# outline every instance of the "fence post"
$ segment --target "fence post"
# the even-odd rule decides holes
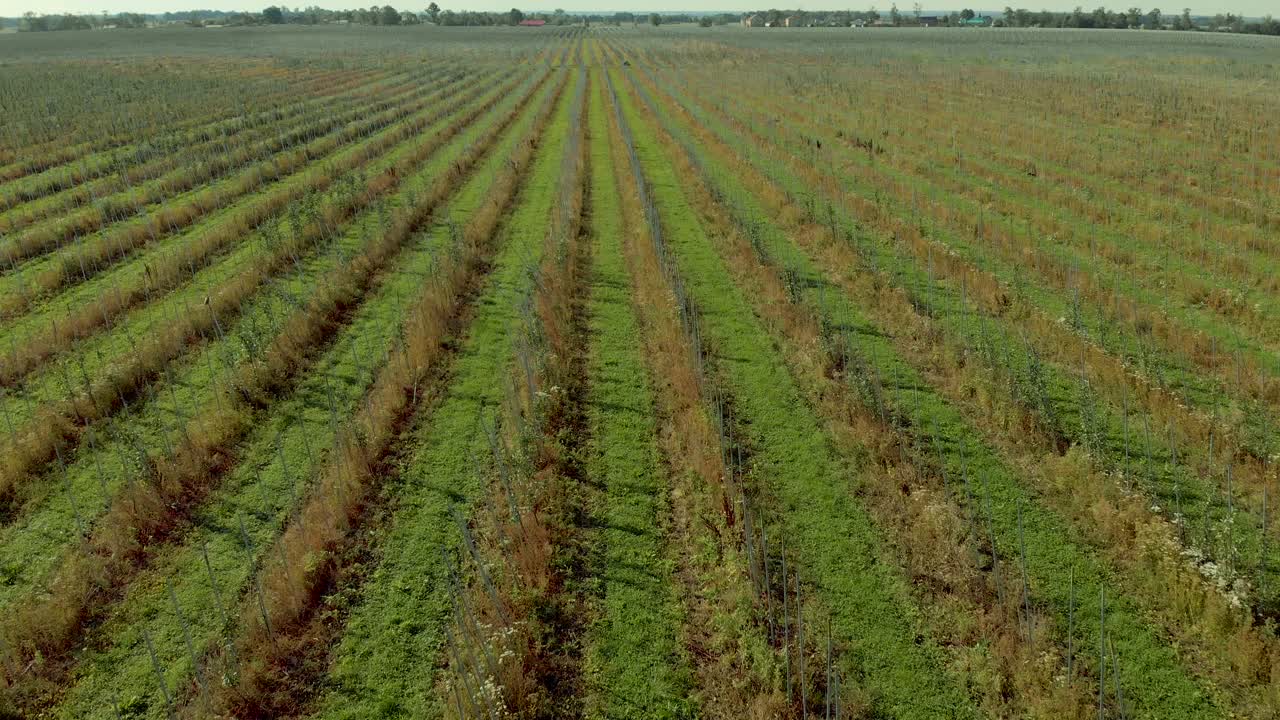
[[[158,684],[166,705],[167,710],[167,714],[170,718],[174,717],[174,710],[172,697],[168,689],[163,670],[155,651],[151,638],[148,631],[144,629],[143,634],[144,641],[148,651],[153,671],[157,679]]]
[[[177,618],[183,630],[184,641],[192,665],[194,678],[200,687],[204,688],[204,678],[198,662],[187,621],[181,609],[176,594],[170,581],[166,579],[166,590]]]
[[[1099,652],[1098,689],[1097,706],[1098,720],[1104,720],[1105,715],[1104,706],[1104,699],[1106,680],[1105,630],[1105,584],[1100,589],[1100,601]]]

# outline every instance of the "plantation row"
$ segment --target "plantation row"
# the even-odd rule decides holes
[[[189,65],[155,63],[144,72],[124,62],[106,64],[103,74],[88,72],[102,67],[81,63],[11,67],[3,86],[5,109],[14,122],[7,123],[3,178],[7,181],[47,173],[75,163],[86,169],[107,161],[140,160],[166,147],[178,147],[177,139],[187,133],[206,134],[205,128],[233,127],[240,122],[235,115],[249,109],[250,102],[286,102],[292,91],[307,86],[308,73],[269,65],[230,61],[203,69],[196,80]],[[232,101],[221,113],[208,113],[209,96],[215,97],[233,92]],[[332,82],[341,75],[322,72],[317,79],[321,85]],[[34,87],[53,88],[54,92],[32,93]],[[101,99],[91,103],[82,102],[86,96]],[[165,98],[165,103],[155,103],[155,97]]]
[[[1066,373],[1082,373],[1079,390],[1066,381],[1061,391],[1069,399],[1063,406],[1051,402],[1051,391],[1032,398],[1061,444],[1094,442],[1110,449],[1114,469],[1132,476],[1141,468],[1142,480],[1150,480],[1154,461],[1150,428],[1154,425],[1167,462],[1173,461],[1160,495],[1164,505],[1177,513],[1180,525],[1189,526],[1197,513],[1191,503],[1207,501],[1206,495],[1221,491],[1219,511],[1229,516],[1240,506],[1232,495],[1242,491],[1250,497],[1255,524],[1265,521],[1261,500],[1272,472],[1269,408],[1258,409],[1262,434],[1242,439],[1223,430],[1216,406],[1202,407],[1198,416],[1178,404],[1179,396],[1151,398],[1151,378],[1126,377],[1127,357],[1104,357],[1088,341],[1096,337],[1085,328],[1073,327],[1073,334],[1050,314],[1020,327],[1021,333],[1036,333],[1045,338],[1043,345],[1026,347],[1025,353],[1058,354]],[[1010,308],[1009,296],[1028,291],[1024,280],[1017,279],[1018,267],[1006,271],[1016,279],[1002,287],[1000,274],[974,274],[975,264],[956,263],[954,250],[963,246],[931,247],[926,233],[916,229],[916,256],[930,275],[950,266],[953,283],[951,291],[967,302],[988,292],[987,312],[1019,319],[1023,312]],[[1110,383],[1112,406],[1099,408],[1094,393]],[[991,343],[985,325],[970,329],[971,343]],[[1216,479],[1217,488],[1196,492],[1196,483]],[[1269,568],[1258,554],[1250,566],[1262,573]],[[969,262],[989,264],[993,253],[986,252]],[[820,222],[830,225],[835,208],[827,207]],[[1150,417],[1142,416],[1142,405],[1130,406],[1140,399],[1153,411]],[[914,229],[889,225],[902,238]],[[1194,443],[1189,447],[1175,433],[1186,432]],[[1257,590],[1265,592],[1266,578],[1258,578]],[[1205,545],[1210,543],[1210,527],[1205,526]],[[1231,554],[1240,550],[1235,541],[1231,551],[1214,550]],[[1023,344],[1011,338],[1003,346]],[[1193,458],[1195,452],[1205,452],[1204,459]],[[1096,374],[1086,375],[1086,363]],[[1177,464],[1182,464],[1186,470],[1179,474]],[[1076,399],[1074,411],[1069,400]],[[929,306],[929,297],[920,301]]]
[[[856,225],[841,229],[840,209],[837,205],[816,204],[794,185],[789,188],[780,184],[779,194],[788,193],[791,202],[802,207],[808,206],[811,225],[809,233],[828,237],[828,242],[842,240],[847,245],[843,257],[829,249],[822,255],[836,267],[864,266],[865,270],[882,276],[906,295],[904,299],[909,305],[903,309],[911,313],[905,316],[886,315],[887,322],[879,328],[903,327],[903,319],[915,315],[942,321],[940,325],[931,328],[932,323],[922,328],[920,334],[932,345],[945,338],[945,331],[948,320],[944,315],[953,314],[951,321],[962,327],[966,323],[970,325],[968,342],[964,342],[955,350],[953,363],[960,362],[959,368],[964,368],[963,359],[969,355],[981,358],[997,372],[1003,371],[1008,379],[1001,382],[999,373],[993,378],[1001,385],[1012,386],[1016,389],[1011,400],[1019,401],[1018,394],[1024,395],[1019,404],[1028,406],[1032,413],[1043,415],[1039,422],[1043,423],[1043,416],[1053,418],[1057,411],[1065,415],[1070,410],[1053,402],[1051,392],[1045,392],[1044,384],[1046,368],[1035,354],[1037,349],[1028,346],[1025,351],[1030,364],[1023,369],[1009,363],[1018,361],[1017,355],[1010,359],[1007,348],[1025,344],[1025,334],[1022,343],[1012,338],[1003,342],[992,343],[990,334],[998,330],[998,324],[991,318],[983,318],[973,309],[966,310],[964,303],[971,295],[966,295],[966,289],[975,295],[979,289],[975,284],[966,285],[966,280],[972,284],[972,278],[963,279],[954,286],[950,295],[937,295],[938,288],[934,280],[937,264],[948,262],[941,248],[933,250],[937,256],[922,251],[915,261],[922,267],[916,268],[901,265],[902,260],[896,260],[896,267],[889,258],[879,252],[865,240],[859,237],[860,233]],[[1117,469],[1116,477],[1121,478],[1118,489],[1131,494],[1134,488],[1127,484],[1122,473],[1126,470],[1132,472],[1136,467],[1151,462],[1141,457],[1141,446],[1133,442],[1131,458],[1131,446],[1127,437],[1128,428],[1115,434],[1127,436],[1114,439],[1115,444],[1107,448],[1096,439],[1082,433],[1078,435],[1073,432],[1077,418],[1061,423],[1069,437],[1046,437],[1047,443],[1052,449],[1052,454],[1042,462],[1046,462],[1060,453],[1068,444],[1073,443],[1096,457],[1104,469]],[[1270,651],[1259,649],[1263,663],[1244,673],[1243,684],[1240,676],[1239,657],[1225,657],[1215,662],[1220,681],[1244,686],[1240,691],[1249,692],[1246,688],[1253,683],[1247,677],[1257,672],[1258,682],[1267,683],[1269,679],[1271,662],[1266,660]],[[1009,417],[1008,412],[992,404],[990,397],[979,397],[977,410],[974,414],[975,419],[987,418],[993,415],[1004,420],[997,428],[1001,434],[1007,434],[1011,428],[1019,428],[1019,432],[1025,432],[1027,422],[1018,420],[1017,416]],[[806,272],[801,260],[788,251],[779,258],[778,262],[784,279],[791,289],[813,287],[805,276]],[[1182,626],[1193,620],[1200,622],[1207,620],[1195,617],[1194,607],[1190,610],[1174,606],[1165,611],[1170,617],[1172,629],[1193,640],[1204,630],[1198,627],[1190,633]],[[884,384],[885,369],[880,367],[879,350],[871,350],[871,359],[863,358],[858,364],[871,362],[871,389],[862,390],[871,397],[877,407],[882,407],[883,399],[879,397],[882,391],[875,388]],[[821,284],[813,283],[819,287],[812,311],[819,319],[819,325],[837,325],[846,322],[842,319],[832,319],[828,316],[834,313],[834,303],[829,299],[831,294],[822,292]],[[943,432],[933,431],[928,425],[943,422],[943,415],[939,409],[931,408],[927,415],[912,421],[913,425],[920,426],[931,435],[956,441],[963,435],[954,428]],[[1222,551],[1223,556],[1243,554],[1243,537],[1231,537],[1233,532],[1242,532],[1235,517],[1228,517],[1229,526],[1218,530],[1228,537],[1214,539],[1229,546]],[[973,490],[968,487],[968,474],[976,459],[969,456],[973,449],[961,446],[958,450],[959,457],[951,471],[960,473],[965,481],[965,494],[972,502]],[[1095,422],[1100,410],[1089,405],[1098,402],[1086,389],[1076,412],[1085,432],[1091,428],[1090,421]],[[975,390],[986,395],[999,385],[991,383],[991,378],[978,377],[958,384],[957,390],[972,397]],[[1070,490],[1083,496],[1076,512],[1086,511],[1096,514],[1098,510],[1096,497],[1089,497],[1102,488],[1091,488],[1069,487]],[[747,216],[742,230],[750,236],[754,246],[760,248],[762,231],[760,225],[752,219],[750,211],[739,210]],[[1248,566],[1250,570],[1257,569],[1260,574],[1266,572],[1269,567],[1263,560],[1266,550],[1266,540],[1261,538],[1259,547]],[[929,351],[920,356],[920,367],[937,373],[940,359]],[[1227,624],[1226,628],[1215,628],[1215,632],[1222,632],[1229,639],[1241,623],[1249,625],[1249,617],[1238,617]],[[863,307],[874,308],[885,308],[888,304],[881,294],[869,296]],[[1111,529],[1117,542],[1126,541],[1126,535],[1132,534],[1134,529],[1121,526]],[[1149,589],[1157,595],[1167,595],[1170,587],[1178,586],[1165,583],[1153,582]],[[1116,407],[1117,415],[1124,415],[1112,421],[1113,425],[1127,424],[1137,419]],[[1096,536],[1109,531],[1105,523],[1088,528],[1087,536]],[[1262,637],[1249,644],[1256,648],[1264,648],[1272,642],[1267,632]],[[1190,542],[1209,544],[1209,528],[1206,522],[1204,541],[1199,538],[1199,527],[1197,522],[1195,537]],[[1053,478],[1054,483],[1070,483],[1079,481],[1079,470],[1071,473],[1071,479]],[[1227,645],[1211,641],[1204,644],[1207,650],[1221,652]],[[1224,515],[1234,511],[1232,501],[1229,496],[1222,499]],[[1139,536],[1128,538],[1128,544],[1149,543],[1152,539]],[[1026,547],[1031,541],[1020,536],[1014,547],[1021,550],[1018,546]],[[1163,550],[1161,546],[1140,548],[1144,555],[1151,555],[1153,550]],[[1063,555],[1059,543],[1049,546],[1055,555]],[[1065,580],[1069,584],[1070,571],[1058,573],[1059,581]],[[1114,466],[1108,468],[1108,448],[1113,450]],[[1184,531],[1183,541],[1189,540],[1190,527],[1178,527]],[[1066,405],[1075,399],[1068,384]],[[714,121],[702,115],[701,119],[708,128]],[[780,179],[786,176],[775,169],[770,175]],[[1178,479],[1173,480],[1173,496],[1178,493]],[[1168,692],[1169,685],[1162,683],[1158,686],[1161,692]],[[1149,521],[1145,524],[1158,529],[1160,523]],[[1266,516],[1264,511],[1259,513],[1256,521],[1264,520]],[[745,154],[751,151],[738,145],[737,150]],[[828,342],[843,342],[838,336],[834,338],[828,338]],[[1231,493],[1230,474],[1225,491]],[[1249,526],[1245,523],[1242,535],[1247,535]],[[1153,604],[1167,599],[1158,597],[1152,600]],[[991,541],[995,542],[994,529],[990,529]],[[934,444],[934,450],[939,450],[938,443],[932,442],[925,445]],[[1186,449],[1172,446],[1175,453]],[[1141,557],[1145,561],[1160,558],[1157,554],[1155,558]],[[1265,579],[1259,577],[1259,587],[1263,586]],[[859,370],[860,375],[869,371],[865,367]],[[945,382],[945,375],[938,378],[937,382]],[[1265,606],[1256,609],[1265,615]],[[1141,564],[1135,562],[1131,567],[1141,568]],[[1185,568],[1174,567],[1174,571],[1181,570],[1185,574]],[[1064,468],[1055,467],[1053,471],[1062,472]],[[838,362],[841,366],[849,361],[844,359]],[[1192,582],[1199,579],[1193,576],[1188,580]],[[1182,490],[1185,494],[1188,489],[1184,484]],[[1190,524],[1185,519],[1179,525]],[[1124,458],[1120,457],[1122,443]],[[1070,588],[1062,588],[1068,592],[1063,594],[1070,594]],[[1175,565],[1181,565],[1175,556]],[[1028,462],[1027,468],[1036,467]],[[841,354],[847,354],[846,350],[840,350]],[[1034,416],[1027,420],[1037,421]],[[1069,566],[1079,567],[1075,562]],[[810,235],[802,234],[798,237],[806,237]],[[1024,382],[1023,388],[1017,387]],[[1023,535],[1020,528],[1018,535]],[[1218,603],[1223,604],[1220,597]],[[989,474],[985,479],[991,479]],[[1068,606],[1070,599],[1066,598]],[[1204,658],[1208,661],[1214,658]]]
[[[99,92],[119,108],[111,133],[88,137],[74,119],[47,137],[29,129],[0,186],[5,267],[0,277],[0,445],[0,716],[74,718],[660,718],[829,717],[1264,718],[1280,715],[1280,559],[1276,555],[1277,419],[1271,279],[1280,178],[1266,162],[1269,99],[1245,100],[1203,68],[1235,61],[1207,54],[1132,89],[1096,72],[1098,57],[1026,68],[1030,47],[992,48],[961,84],[948,76],[946,50],[878,44],[872,52],[817,30],[810,48],[749,33],[567,28],[445,31],[422,46],[246,60],[228,48],[208,83],[243,80],[221,109],[187,102],[192,59],[157,57],[154,66],[77,59],[81,71],[129,76],[174,100],[166,118],[132,107],[134,84],[108,81]],[[14,76],[77,84],[59,65]],[[1205,148],[1193,147],[1189,132],[1221,130]],[[69,98],[52,92],[42,111],[55,115]],[[1176,87],[1190,78],[1218,104]],[[1154,45],[1135,67],[1170,57]],[[66,149],[42,160],[41,142]]]

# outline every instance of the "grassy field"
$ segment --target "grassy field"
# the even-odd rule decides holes
[[[1205,33],[988,29],[470,28],[329,26],[16,34],[0,44],[0,516],[0,718],[672,718],[1010,718],[1280,718],[1280,321],[1280,47],[1273,38]]]

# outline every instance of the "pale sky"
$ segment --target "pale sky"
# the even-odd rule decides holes
[[[431,0],[279,0],[0,0],[0,17],[17,17],[28,11],[49,14],[67,12],[82,14],[125,11],[147,13],[201,9],[236,11],[259,11],[272,3],[300,7],[311,4],[337,9],[389,4],[402,10],[422,11]],[[680,4],[682,0],[639,0],[632,5],[626,0],[601,0],[571,1],[533,4],[510,0],[495,4],[492,0],[475,4],[435,0],[443,9],[506,10],[514,6],[528,12],[551,11],[558,8],[573,12],[626,10],[636,12],[685,12],[689,11],[732,12],[772,8],[818,10],[846,9],[863,10],[873,6],[885,12],[894,0],[869,0],[821,2],[802,2],[782,0],[719,0],[697,3],[692,7]],[[1219,0],[1210,4],[1199,4],[1205,0],[1170,0],[1163,4],[1133,0],[1004,0],[978,2],[974,0],[957,0],[953,6],[936,1],[922,3],[927,10],[938,11],[971,7],[977,10],[998,10],[1006,5],[1038,10],[1068,11],[1081,4],[1087,12],[1101,4],[1114,11],[1136,5],[1147,11],[1158,5],[1166,15],[1179,14],[1187,3],[1195,16],[1230,12],[1256,18],[1267,14],[1280,15],[1280,0]],[[900,0],[899,7],[909,8],[912,0]]]

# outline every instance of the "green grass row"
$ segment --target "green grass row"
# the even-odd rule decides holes
[[[394,343],[404,310],[427,281],[451,238],[445,218],[467,214],[483,198],[482,189],[533,120],[531,109],[510,126],[473,175],[459,189],[459,195],[440,210],[438,223],[419,233],[290,396],[273,407],[247,441],[240,462],[220,494],[199,515],[196,529],[181,546],[167,548],[100,629],[102,643],[90,642],[91,652],[83,657],[78,681],[58,710],[59,718],[112,717],[110,698],[123,687],[130,691],[120,702],[138,717],[164,717],[165,709],[149,652],[140,636],[147,630],[172,692],[194,676],[185,640],[192,637],[199,652],[233,635],[240,604],[254,601],[247,585],[253,571],[276,560],[259,555],[273,541],[299,503],[316,468],[321,467],[339,428],[361,399],[386,351]],[[440,174],[489,124],[482,119],[453,141],[414,178],[402,197],[406,201]],[[246,554],[240,523],[242,519],[254,550]],[[220,668],[206,668],[206,681],[219,681]],[[173,586],[182,619],[167,592]],[[214,592],[209,569],[221,588],[221,598]],[[353,234],[350,239],[356,248],[364,235]],[[516,97],[493,111],[500,115]]]
[[[152,329],[169,323],[174,315],[200,308],[205,298],[230,278],[262,261],[262,257],[272,253],[272,238],[262,228],[227,251],[211,265],[198,269],[194,276],[174,291],[161,295],[159,302],[146,303],[116,322],[109,332],[100,332],[82,341],[69,353],[28,376],[23,387],[9,391],[0,407],[5,419],[20,428],[40,404],[64,399],[69,392],[81,392],[84,377],[92,379],[116,363],[127,362],[136,337],[143,337]],[[371,177],[394,164],[401,156],[450,124],[451,115],[436,121],[419,133],[399,140],[381,155],[358,168],[333,179],[325,192],[302,198],[295,205],[310,203],[318,205],[326,201],[340,204],[343,194],[354,191],[361,177]],[[119,279],[114,273],[97,278],[76,294],[77,299],[93,291],[110,292],[108,282]],[[120,269],[140,282],[150,255],[145,254]],[[503,88],[494,83],[464,105],[471,108],[497,96]],[[347,150],[352,152],[383,137],[396,137],[398,123]],[[311,174],[332,171],[323,164],[294,177],[303,183]],[[417,118],[430,118],[439,113],[439,108],[428,108],[401,123]],[[289,233],[288,215],[293,209],[286,211],[278,232]],[[0,340],[0,345],[16,342],[11,336]],[[173,252],[181,248],[164,248]]]
[[[424,83],[414,90],[396,96],[382,112],[360,114],[307,143],[313,157],[307,164],[293,172],[265,182],[246,196],[233,198],[196,219],[191,225],[160,236],[144,245],[85,269],[87,278],[80,278],[77,259],[88,243],[107,242],[114,232],[130,232],[134,224],[151,222],[146,217],[109,226],[101,231],[27,262],[0,280],[0,292],[12,298],[34,291],[28,285],[41,275],[61,265],[74,268],[70,279],[44,296],[33,299],[23,315],[6,318],[2,326],[6,344],[21,343],[32,337],[37,337],[62,315],[69,315],[101,297],[103,293],[121,285],[127,286],[141,274],[146,264],[208,231],[217,229],[219,224],[262,201],[262,196],[300,186],[327,162],[341,159],[344,150],[359,145],[363,139],[356,133],[372,131],[375,136],[400,114],[411,113],[403,120],[411,120],[463,87],[452,74],[439,81]],[[235,178],[225,178],[176,197],[180,202],[193,194],[218,193],[219,188],[232,182]],[[336,143],[344,138],[351,142],[346,145]],[[256,167],[246,172],[258,172]],[[218,253],[208,259],[216,260]]]
[[[666,508],[668,489],[658,454],[652,392],[638,340],[640,330],[632,309],[631,282],[623,255],[624,230],[609,138],[607,96],[603,96],[603,77],[596,71],[589,110],[591,186],[590,207],[593,260],[589,308],[592,343],[587,403],[590,425],[589,476],[603,488],[603,507],[597,511],[603,546],[601,615],[589,632],[584,672],[588,679],[587,717],[672,719],[690,716],[691,669],[680,642],[681,608],[673,593],[676,587],[659,520]]]
[[[1234,497],[1227,499],[1224,469],[1208,475],[1202,472],[1205,448],[1180,444],[1175,464],[1166,429],[1133,401],[1126,406],[1096,394],[1097,384],[1081,387],[1078,367],[1065,367],[1037,356],[1034,381],[1030,377],[1033,362],[1017,329],[963,304],[960,286],[920,268],[923,258],[909,257],[896,242],[860,231],[858,222],[847,214],[839,198],[821,196],[815,198],[819,223],[831,216],[859,238],[860,247],[872,257],[870,265],[889,275],[893,283],[909,290],[954,329],[958,342],[999,367],[1010,378],[1023,378],[1022,388],[1034,383],[1040,400],[1053,410],[1055,429],[1071,441],[1087,445],[1100,465],[1132,480],[1172,518],[1177,512],[1188,529],[1189,542],[1218,560],[1234,555],[1238,572],[1263,579],[1259,604],[1271,607],[1280,590],[1274,576],[1280,569],[1273,560],[1261,563],[1262,537],[1259,508],[1245,496],[1239,483],[1233,487]],[[699,121],[749,160],[793,198],[815,197],[815,193],[787,170],[783,161],[764,152],[713,116],[701,110],[682,93],[678,95]],[[1031,303],[1057,312],[1052,303],[1063,299],[1040,287],[1021,284]],[[966,246],[964,240],[947,236],[945,248],[981,262],[982,252]],[[1017,270],[1005,267],[1002,271],[1016,276]],[[985,269],[995,271],[992,262],[984,262]]]
[[[184,424],[183,414],[191,416],[226,392],[226,370],[257,356],[277,333],[278,327],[293,309],[303,305],[314,289],[314,281],[356,253],[366,237],[381,231],[380,222],[397,205],[411,199],[415,190],[425,188],[489,123],[479,119],[424,163],[402,191],[377,207],[367,208],[349,223],[344,233],[317,254],[302,259],[299,268],[275,281],[272,292],[258,293],[223,339],[215,338],[175,363],[172,372],[153,387],[153,397],[107,422],[92,450],[86,443],[69,463],[65,476],[54,468],[47,482],[37,484],[34,495],[18,520],[0,531],[0,607],[53,569],[62,552],[77,534],[77,512],[87,527],[103,512],[104,498],[112,497],[124,483],[144,474],[145,453],[166,450]],[[488,113],[490,118],[510,108],[519,96],[515,93]],[[428,137],[451,122],[446,118],[423,135]]]
[[[881,538],[863,507],[855,499],[844,467],[834,455],[818,421],[796,385],[762,322],[753,314],[749,300],[734,282],[681,189],[686,180],[677,176],[654,131],[642,121],[628,93],[619,95],[633,131],[638,154],[682,274],[701,311],[706,333],[753,449],[754,472],[766,482],[775,524],[770,536],[787,538],[787,548],[802,577],[830,615],[831,631],[841,652],[838,663],[843,676],[854,679],[872,695],[873,711],[892,718],[975,717],[976,712],[958,685],[943,669],[943,652],[924,632],[922,621],[901,576],[885,557]]]
[[[1022,258],[1003,256],[989,244],[975,243],[972,238],[924,218],[929,236],[958,254],[975,267],[992,274],[1050,317],[1079,318],[1080,334],[1115,357],[1128,359],[1144,376],[1173,391],[1206,414],[1218,407],[1224,416],[1232,414],[1231,404],[1222,401],[1233,397],[1243,414],[1246,441],[1256,453],[1274,452],[1274,442],[1265,434],[1278,425],[1275,411],[1247,397],[1234,381],[1234,363],[1229,363],[1216,375],[1193,362],[1182,349],[1112,319],[1088,306],[1075,308],[1073,288],[1064,281],[1039,276],[1040,282],[1031,282]],[[1236,327],[1211,311],[1194,305],[1169,303],[1166,289],[1154,285],[1148,273],[1136,273],[1100,259],[1085,247],[1075,247],[1035,240],[1036,251],[1048,255],[1057,266],[1096,274],[1096,285],[1113,288],[1116,296],[1142,307],[1157,309],[1191,331],[1216,338],[1220,354],[1236,349],[1268,375],[1280,374],[1280,361],[1267,344],[1241,335]],[[908,218],[914,214],[909,202],[888,197],[877,185],[876,174],[913,191],[919,198],[949,208],[954,216],[980,218],[990,223],[1002,222],[1014,236],[1023,233],[1010,218],[989,217],[961,191],[977,182],[998,197],[1011,198],[1013,193],[990,181],[980,183],[971,173],[958,178],[953,171],[944,175],[950,182],[943,184],[870,160],[865,153],[844,148],[841,142],[828,136],[824,140],[824,152],[843,162],[841,171],[833,163],[827,171],[842,187],[864,197],[877,199],[888,213]],[[804,157],[812,152],[790,123],[768,124],[722,96],[717,105],[751,127],[755,136],[768,139],[779,153]],[[1083,221],[1058,208],[1030,198],[1027,206],[1037,214],[1050,216],[1065,224],[1079,226]],[[1183,275],[1203,272],[1171,254],[1167,262],[1183,264]],[[1165,255],[1151,249],[1146,264],[1165,265]],[[1092,225],[1078,232],[1090,237],[1101,237]],[[1132,247],[1126,238],[1116,237],[1117,246]],[[871,168],[871,175],[846,169],[854,167]],[[804,132],[831,132],[807,124]],[[1094,270],[1100,265],[1108,265],[1107,274]],[[700,86],[696,94],[706,97],[707,89]],[[1176,274],[1169,281],[1181,286]]]
[[[363,601],[352,609],[316,713],[317,718],[424,718],[440,716],[444,709],[436,695],[435,680],[450,602],[442,551],[457,541],[457,528],[450,513],[454,505],[466,506],[482,492],[473,462],[488,452],[487,442],[479,430],[479,418],[489,416],[502,400],[505,385],[501,382],[515,354],[510,332],[520,316],[519,300],[525,296],[530,279],[529,268],[537,263],[559,185],[558,176],[572,93],[564,93],[547,127],[510,216],[503,224],[499,251],[466,335],[459,339],[459,353],[449,373],[448,386],[434,409],[423,411],[410,438],[413,448],[385,487],[393,505],[387,525],[373,529],[380,555],[362,590]]]
[[[914,444],[937,455],[957,497],[973,491],[972,514],[988,519],[1006,570],[1014,567],[1024,540],[1033,602],[1052,611],[1060,630],[1066,627],[1072,573],[1078,605],[1075,648],[1088,648],[1098,637],[1098,618],[1094,610],[1103,587],[1112,591],[1107,610],[1107,632],[1122,659],[1122,683],[1130,709],[1143,718],[1199,718],[1225,715],[1180,664],[1176,652],[1165,644],[1158,630],[1148,624],[1137,601],[1118,592],[1119,580],[1092,548],[1079,542],[1068,521],[1037,501],[1036,489],[1028,487],[1015,470],[956,407],[931,387],[925,377],[896,351],[891,328],[879,325],[835,286],[821,269],[777,228],[752,194],[691,139],[687,147],[698,156],[726,205],[744,227],[756,227],[769,254],[785,269],[797,275],[800,301],[813,308],[823,307],[835,324],[849,328],[858,352],[872,364],[890,406],[905,420]],[[1096,668],[1094,660],[1083,653],[1078,666]],[[974,480],[971,489],[962,484],[966,473]],[[1021,510],[1024,533],[1019,537],[1018,515]],[[1057,637],[1057,644],[1066,648],[1065,638]]]
[[[382,98],[390,99],[411,89],[418,83],[399,75],[367,87],[348,88],[332,97],[312,100],[301,105],[304,112],[284,113],[273,122],[263,123],[250,130],[225,139],[219,139],[184,149],[182,156],[169,159],[169,164],[155,174],[128,184],[116,173],[57,192],[33,199],[0,212],[0,227],[6,228],[8,237],[22,231],[55,228],[61,223],[99,207],[106,208],[138,204],[140,198],[150,197],[155,199],[139,206],[139,213],[171,197],[186,193],[169,190],[184,181],[185,168],[202,165],[232,146],[238,148],[255,147],[257,156],[265,156],[304,143],[311,128],[325,125],[341,117],[329,118],[323,113],[327,108],[340,113],[358,104],[370,105],[371,93],[383,93]],[[240,165],[225,167],[217,176],[233,173]]]

